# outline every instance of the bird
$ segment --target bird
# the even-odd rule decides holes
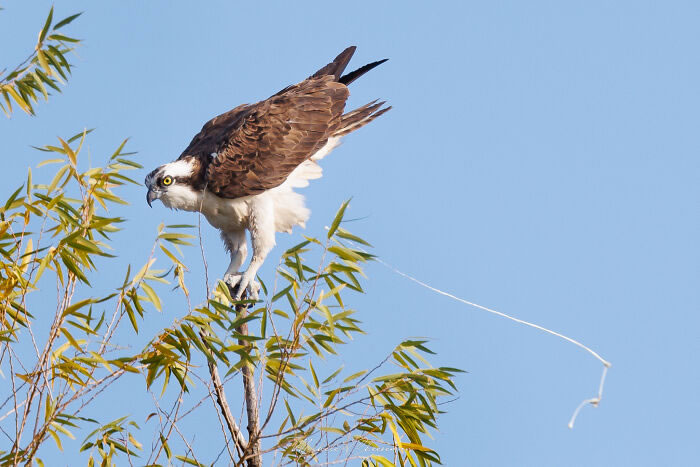
[[[222,279],[233,291],[233,300],[240,300],[244,293],[248,299],[258,300],[260,288],[255,276],[275,244],[276,231],[291,233],[293,226],[304,227],[310,215],[303,196],[293,189],[307,187],[310,180],[320,178],[323,172],[318,162],[336,148],[344,136],[364,126],[391,109],[384,101],[375,100],[345,113],[350,84],[388,59],[374,61],[346,74],[345,70],[356,50],[354,45],[341,52],[335,59],[301,82],[286,87],[270,97],[257,103],[240,105],[206,122],[177,159],[156,168],[146,176],[147,202],[150,207],[156,199],[170,209],[200,212],[213,227],[219,230],[226,250],[230,255],[230,263]],[[252,256],[247,268],[240,270],[248,254],[246,231],[250,234]]]

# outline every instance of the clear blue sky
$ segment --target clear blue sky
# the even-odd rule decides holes
[[[576,404],[596,393],[601,364],[580,349],[551,336],[478,311],[419,287],[377,264],[370,265],[367,295],[353,299],[370,334],[353,343],[345,363],[359,368],[377,362],[403,337],[428,336],[439,354],[433,362],[467,369],[458,379],[461,398],[447,407],[434,442],[446,465],[585,465],[691,465],[700,462],[697,421],[700,414],[700,327],[699,304],[700,90],[700,3],[679,1],[321,2],[108,2],[64,1],[56,5],[59,18],[84,9],[85,13],[69,30],[84,40],[67,90],[38,107],[38,119],[19,114],[0,123],[3,180],[20,180],[44,155],[28,148],[96,126],[89,145],[92,160],[101,161],[125,136],[147,170],[177,157],[204,121],[241,103],[259,100],[309,75],[350,44],[359,46],[353,66],[386,57],[391,60],[352,85],[351,108],[376,98],[387,99],[395,108],[379,120],[345,139],[344,144],[323,162],[325,175],[304,191],[313,213],[306,232],[320,235],[341,202],[352,196],[352,230],[371,241],[382,259],[443,290],[554,329],[585,342],[613,363],[601,407],[583,410],[573,432],[565,426]],[[146,207],[144,187],[130,187],[125,195],[132,204],[120,212],[131,220],[116,242],[124,261],[139,262],[147,255],[158,223],[196,223],[195,215]],[[2,1],[0,36],[3,66],[27,56],[51,2]],[[227,263],[217,233],[207,225],[204,245],[212,272],[223,272]],[[126,386],[102,402],[101,411],[120,413],[134,404]],[[145,327],[155,332],[179,312],[174,298],[170,309]],[[189,249],[190,283],[196,283],[202,270],[197,249]],[[298,230],[291,236],[280,233],[272,258],[301,237]],[[217,430],[204,417],[199,422],[200,443]],[[2,188],[5,197],[15,188],[13,183]]]

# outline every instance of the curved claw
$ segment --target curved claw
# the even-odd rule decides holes
[[[259,300],[259,291],[260,293],[261,288],[260,284],[256,281],[252,281],[247,285],[248,298],[254,300]]]
[[[261,288],[260,284],[246,276],[246,274],[236,273],[234,274],[226,274],[224,277],[224,281],[232,290],[233,299],[236,301],[240,300],[243,295],[243,291],[247,291],[247,298],[253,300],[259,300],[259,292]]]
[[[234,273],[232,274],[228,273],[226,274],[225,274],[223,279],[226,284],[232,289],[235,289],[240,282],[242,277],[242,273]]]

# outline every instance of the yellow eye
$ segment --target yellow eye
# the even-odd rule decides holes
[[[167,176],[162,179],[162,183],[164,186],[168,186],[172,184],[173,180],[172,177],[168,176]]]

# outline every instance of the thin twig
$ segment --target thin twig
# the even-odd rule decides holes
[[[223,415],[234,443],[240,456],[243,456],[247,448],[247,443],[231,412],[224,390],[224,387],[219,374],[218,369],[215,363],[211,361],[208,361],[208,365],[218,405]],[[204,340],[204,336],[202,333],[202,337]]]

